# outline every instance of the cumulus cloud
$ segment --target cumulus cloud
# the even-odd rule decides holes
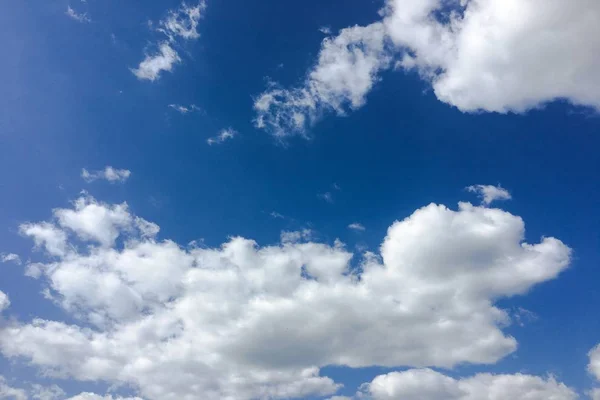
[[[5,378],[0,375],[0,399],[28,400],[26,391],[22,389],[12,387],[7,383]]]
[[[82,169],[81,176],[87,183],[92,182],[98,180],[106,180],[111,183],[124,182],[131,176],[131,171],[124,169],[116,169],[110,166],[106,166],[104,170],[92,171],[91,172],[85,169]]]
[[[73,317],[68,323],[39,316],[30,321],[14,322],[0,327],[0,352],[7,357],[27,361],[48,375],[131,386],[147,400],[235,399],[244,400],[259,398],[282,399],[334,395],[341,386],[319,372],[326,365],[357,367],[377,366],[450,367],[463,363],[492,364],[516,349],[517,340],[502,331],[511,322],[509,313],[494,304],[498,299],[524,294],[534,286],[557,277],[570,264],[571,250],[559,240],[548,236],[536,244],[524,243],[524,220],[505,211],[461,203],[455,210],[434,203],[421,208],[405,219],[392,223],[377,255],[368,255],[351,262],[354,256],[342,243],[320,243],[304,232],[283,236],[280,243],[263,247],[248,239],[235,236],[218,248],[181,246],[174,242],[145,236],[136,226],[137,217],[121,204],[109,205],[88,197],[75,201],[72,209],[55,209],[53,220],[29,225],[24,230],[51,257],[39,267],[47,297]],[[51,232],[61,238],[58,245],[39,232]],[[487,388],[497,381],[491,377]]]
[[[383,24],[377,23],[366,27],[357,26],[341,30],[337,37],[327,38],[323,41],[316,65],[309,71],[303,84],[295,88],[286,89],[272,83],[269,88],[255,99],[254,106],[256,113],[255,125],[259,128],[265,129],[277,137],[281,138],[296,134],[304,135],[307,127],[312,123],[324,112],[329,111],[344,115],[347,110],[359,108],[363,105],[367,94],[379,79],[378,73],[389,64],[390,60],[385,50],[385,32]]]
[[[455,379],[429,369],[414,369],[402,372],[395,372],[378,376],[370,383],[363,385],[363,397],[372,400],[440,400],[479,400],[483,399],[506,400],[517,399],[540,400],[574,400],[579,397],[575,391],[551,377],[545,379],[535,376],[521,374],[507,375],[480,374],[467,378]]]
[[[355,231],[365,231],[366,228],[361,224],[359,223],[352,223],[348,225],[348,228]]]
[[[238,132],[234,130],[234,129],[230,127],[230,128],[223,129],[215,136],[208,139],[207,138],[207,142],[209,145],[218,144],[224,143],[225,141],[233,139],[234,137],[238,135]]]
[[[74,20],[81,23],[86,23],[91,22],[91,20],[88,15],[87,13],[77,13],[74,9],[69,6],[68,5],[66,13],[65,14]]]
[[[0,261],[4,263],[12,262],[17,264],[19,265],[21,264],[21,260],[19,255],[12,253],[0,253]]]
[[[308,71],[305,83],[290,90],[273,84],[255,100],[256,125],[280,137],[296,134],[305,135],[305,131],[324,111],[331,110],[341,115],[364,104],[368,93],[379,79],[379,72],[393,65],[398,69],[417,71],[421,78],[430,83],[438,99],[465,112],[523,112],[557,99],[565,99],[576,105],[600,107],[600,3],[593,0],[450,0],[387,0],[381,14],[383,19],[367,26],[342,29],[336,37],[324,39],[316,65]]]
[[[591,350],[588,354],[589,358],[588,371],[598,380],[600,380],[600,344]]]
[[[182,61],[177,51],[173,47],[179,39],[187,40],[199,38],[198,27],[199,21],[203,16],[203,12],[206,7],[206,3],[202,1],[195,6],[190,6],[183,2],[177,10],[169,10],[166,18],[160,21],[158,31],[164,34],[168,40],[158,43],[158,53],[147,54],[138,67],[131,70],[138,79],[154,81],[160,78],[162,71],[171,72],[175,64]]]
[[[473,185],[466,188],[469,192],[476,193],[482,199],[482,203],[489,206],[492,202],[502,200],[509,200],[513,198],[508,191],[500,186],[486,185]]]
[[[10,306],[10,301],[8,297],[4,292],[0,291],[0,312],[4,311],[6,309]]]

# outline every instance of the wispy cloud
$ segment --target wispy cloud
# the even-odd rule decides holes
[[[285,216],[275,211],[273,211],[269,214],[272,218],[277,219],[284,219],[285,217]]]
[[[194,104],[190,104],[189,106],[185,106],[177,104],[169,104],[169,106],[168,107],[173,109],[178,112],[185,115],[186,114],[193,112],[203,112],[202,108],[201,108]]]
[[[91,22],[91,20],[87,13],[77,13],[74,9],[69,6],[68,5],[66,13],[65,14],[75,21],[82,23],[87,23]]]
[[[138,79],[154,81],[160,78],[161,72],[170,72],[177,63],[181,62],[181,58],[173,46],[179,38],[186,40],[197,39],[200,35],[197,30],[199,22],[206,7],[206,3],[202,1],[195,6],[188,6],[184,1],[177,10],[169,10],[166,18],[160,21],[157,30],[166,36],[167,40],[162,41],[158,44],[159,52],[152,54],[146,54],[144,59],[137,68],[130,69]],[[153,26],[150,20],[148,25]]]
[[[326,26],[322,26],[324,27],[320,27],[319,30],[320,32],[326,35],[331,35],[332,31],[330,27]]]
[[[327,192],[319,194],[316,196],[328,203],[333,204],[334,202],[333,196],[331,192]]]
[[[13,262],[20,265],[21,264],[21,260],[19,255],[12,253],[0,253],[0,260],[2,263]]]
[[[348,228],[355,231],[365,231],[366,229],[362,224],[356,222],[354,223],[350,224],[349,223]]]
[[[85,169],[82,169],[81,176],[87,183],[92,182],[99,179],[108,181],[111,183],[124,182],[131,176],[131,171],[124,169],[116,169],[108,165],[105,169],[96,171],[89,171]]]
[[[218,135],[215,136],[208,139],[207,142],[210,145],[216,144],[220,144],[228,140],[230,140],[234,138],[234,137],[238,135],[238,132],[233,129],[232,127],[221,130]]]

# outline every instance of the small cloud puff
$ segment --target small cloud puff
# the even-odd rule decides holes
[[[207,138],[207,143],[210,145],[216,144],[220,144],[228,140],[230,140],[234,138],[239,133],[232,128],[230,126],[229,128],[223,129],[219,132],[219,134],[215,136],[208,139]]]
[[[348,224],[348,228],[355,231],[365,231],[366,229],[362,224],[358,223],[353,223],[349,225]]]
[[[124,182],[131,176],[131,171],[124,169],[116,169],[110,166],[106,166],[104,170],[93,171],[91,172],[85,169],[86,168],[82,169],[81,176],[85,181],[89,183],[101,179],[106,180],[111,183]]]
[[[509,200],[513,198],[508,191],[500,186],[484,185],[473,185],[466,188],[467,191],[478,194],[478,195],[482,200],[483,205],[489,205],[493,202],[499,200]]]

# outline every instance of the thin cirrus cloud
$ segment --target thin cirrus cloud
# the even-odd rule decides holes
[[[560,0],[477,0],[449,3],[442,0],[387,0],[381,12],[382,19],[367,26],[342,29],[337,37],[324,38],[316,64],[308,72],[303,86],[285,88],[273,83],[254,100],[255,125],[279,138],[295,135],[307,136],[306,130],[325,113],[343,115],[364,105],[368,94],[380,80],[380,73],[387,69],[414,71],[431,86],[437,99],[464,112],[524,112],[558,99],[565,99],[575,105],[587,106],[600,110],[600,26],[600,2],[585,0],[564,1]]]
[[[200,1],[196,6],[190,6],[183,2],[177,10],[169,10],[166,18],[160,21],[158,31],[165,35],[167,39],[158,43],[158,52],[147,54],[137,68],[131,69],[132,73],[141,80],[157,81],[163,72],[171,72],[176,64],[182,61],[177,51],[174,47],[178,42],[179,39],[187,40],[191,40],[199,38],[198,27],[199,22],[207,5],[204,1]]]
[[[194,104],[189,104],[191,105],[186,106],[178,104],[169,104],[168,107],[174,110],[183,115],[185,115],[194,112],[199,112],[199,113],[203,112],[202,108]]]
[[[213,145],[221,144],[236,137],[239,133],[237,131],[230,127],[230,128],[223,129],[215,136],[208,139],[207,138],[207,143],[212,146]]]
[[[355,231],[364,231],[367,229],[361,224],[356,222],[348,225],[348,229]]]
[[[557,277],[571,265],[571,249],[557,238],[545,237],[533,244],[524,243],[524,219],[502,210],[462,203],[455,209],[433,203],[390,225],[378,254],[353,255],[338,239],[332,244],[316,241],[309,231],[284,232],[279,243],[263,247],[250,239],[235,236],[216,248],[181,245],[171,240],[157,240],[158,226],[133,214],[126,204],[108,204],[85,195],[74,202],[71,208],[55,209],[51,220],[24,224],[19,228],[46,260],[35,265],[48,301],[62,308],[69,317],[68,321],[40,315],[32,320],[0,325],[0,353],[12,360],[23,360],[51,377],[67,377],[80,381],[97,381],[133,387],[138,395],[148,400],[171,400],[188,398],[248,400],[258,398],[280,399],[335,395],[342,385],[321,373],[322,366],[335,365],[357,368],[370,366],[451,367],[461,364],[492,364],[517,350],[517,339],[503,331],[511,321],[511,315],[495,303],[503,298],[524,295],[532,288]],[[426,394],[430,388],[427,382],[446,382],[444,390],[458,399],[487,398],[476,391],[503,387],[517,398],[532,386],[551,399],[549,394],[568,395],[568,389],[549,379],[476,376],[454,380],[427,372],[419,387]],[[380,378],[368,384],[369,394],[376,397]],[[404,376],[387,379],[393,387],[407,388],[393,383]],[[359,257],[360,268],[353,268],[351,258]],[[7,297],[3,312],[9,312]]]
[[[91,20],[87,13],[79,13],[69,6],[68,5],[66,13],[65,14],[72,19],[78,22],[82,23],[86,23],[91,22]]]
[[[124,169],[117,169],[110,166],[106,166],[103,170],[92,171],[88,171],[85,167],[81,172],[81,176],[85,181],[89,183],[93,182],[97,180],[105,180],[111,183],[122,183],[126,181],[131,175],[131,171]]]

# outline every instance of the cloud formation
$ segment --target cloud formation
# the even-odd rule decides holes
[[[66,13],[65,14],[74,20],[81,23],[87,23],[91,22],[91,20],[88,15],[87,13],[77,13],[74,9],[69,6],[68,5]]]
[[[202,0],[195,6],[188,6],[184,1],[177,10],[169,10],[166,18],[160,21],[158,31],[164,34],[168,39],[158,43],[158,52],[147,54],[138,67],[131,70],[138,79],[145,80],[155,81],[160,78],[162,72],[171,72],[175,64],[181,62],[181,58],[173,46],[177,44],[178,39],[189,40],[199,38],[198,27],[199,21],[203,16],[203,12],[206,8],[206,3]]]
[[[85,181],[89,183],[98,180],[106,180],[111,183],[124,182],[131,176],[131,171],[124,169],[117,169],[110,166],[106,166],[104,170],[92,171],[91,172],[85,169],[82,169],[81,176]]]
[[[355,231],[365,231],[366,228],[361,224],[359,223],[352,223],[348,225],[348,228]]]
[[[499,185],[498,186],[488,185],[473,185],[466,188],[467,191],[478,194],[478,195],[482,200],[483,205],[490,205],[492,202],[502,200],[509,200],[513,198],[510,193]]]
[[[21,260],[19,255],[12,253],[0,253],[0,262],[5,263],[12,262],[19,265],[21,264]]]
[[[557,99],[565,99],[573,104],[600,108],[600,3],[593,0],[462,0],[387,0],[381,12],[382,20],[364,27],[352,27],[341,30],[338,36],[324,39],[316,65],[307,72],[303,85],[288,89],[272,83],[255,101],[256,126],[280,138],[292,135],[306,135],[306,129],[325,112],[334,112],[340,115],[364,105],[367,95],[379,80],[380,72],[393,66],[397,69],[416,72],[429,83],[438,99],[465,112],[523,112]]]
[[[333,395],[341,386],[319,372],[325,365],[368,366],[450,367],[462,363],[492,364],[516,349],[517,340],[502,331],[511,322],[509,313],[493,304],[499,298],[525,294],[532,287],[555,278],[570,265],[571,250],[559,240],[548,236],[536,244],[524,243],[524,220],[505,211],[461,203],[456,210],[434,203],[419,209],[410,216],[391,225],[377,255],[354,256],[338,240],[332,245],[313,241],[310,235],[286,235],[278,245],[261,246],[249,239],[235,236],[218,248],[187,247],[143,233],[145,228],[124,204],[108,205],[87,196],[74,201],[73,208],[53,210],[53,220],[22,225],[21,229],[49,258],[37,266],[46,296],[74,318],[69,323],[41,317],[0,326],[0,352],[7,357],[26,361],[48,375],[131,386],[147,400],[236,399],[272,398],[277,399]]]
[[[371,400],[440,400],[481,400],[485,399],[504,400],[518,399],[539,400],[574,400],[578,398],[577,393],[565,385],[556,381],[552,376],[545,379],[535,376],[521,374],[507,375],[480,374],[467,378],[455,379],[429,369],[415,369],[402,372],[395,372],[378,376],[371,382],[362,386],[362,398],[367,398]]]
[[[169,104],[169,106],[168,107],[173,109],[183,115],[193,112],[202,112],[202,109],[196,105],[195,104],[191,104],[188,106],[181,105],[177,104]]]
[[[232,139],[238,135],[237,131],[230,127],[229,128],[223,129],[215,136],[208,139],[207,138],[207,142],[209,145],[220,144],[224,143],[224,142]]]

